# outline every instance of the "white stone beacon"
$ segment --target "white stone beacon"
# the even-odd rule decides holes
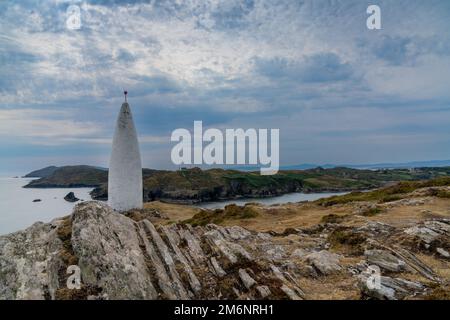
[[[138,140],[136,130],[129,105],[127,102],[127,91],[125,91],[125,101],[122,105],[117,120],[112,146],[112,150],[110,159],[108,179],[108,203],[114,210],[123,211],[143,207],[142,165]]]

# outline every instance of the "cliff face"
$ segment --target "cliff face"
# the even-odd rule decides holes
[[[47,223],[37,223],[25,230],[0,237],[0,299],[256,299],[358,299],[368,297],[382,299],[426,298],[432,293],[448,297],[449,278],[442,271],[449,262],[450,220],[443,218],[433,218],[402,227],[362,219],[360,215],[339,217],[331,215],[324,222],[311,227],[287,229],[283,232],[264,232],[250,231],[238,226],[225,227],[212,224],[194,227],[188,224],[154,225],[148,215],[118,214],[105,204],[97,202],[86,202],[77,205],[72,215]],[[67,288],[67,267],[76,264],[81,271],[81,286],[80,290]],[[376,265],[382,272],[379,287],[373,288],[368,285],[371,274],[367,267]],[[343,225],[341,219],[352,221]],[[427,264],[427,259],[433,262],[432,266]]]

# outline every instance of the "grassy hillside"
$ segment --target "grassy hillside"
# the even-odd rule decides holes
[[[24,177],[29,178],[40,178],[47,177],[53,174],[58,168],[59,167],[53,166],[49,166],[38,170],[33,171],[24,176]]]
[[[404,169],[380,170],[363,170],[344,168],[298,170],[280,171],[277,175],[267,176],[261,176],[259,172],[244,172],[233,170],[216,169],[204,170],[196,168],[173,171],[143,169],[144,200],[148,201],[160,199],[177,202],[195,202],[221,200],[242,197],[268,197],[297,191],[310,192],[343,191],[366,190],[383,186],[390,182],[405,181],[416,181],[430,179],[445,176],[450,176],[450,167],[443,168],[419,168],[414,170]],[[93,194],[95,199],[107,199],[107,171],[88,166],[71,166],[59,168],[49,176],[31,182],[27,187],[45,188],[54,187],[97,187]]]
[[[107,182],[108,172],[94,167],[82,165],[80,166],[67,166],[58,168],[50,175],[30,182],[29,184],[24,187],[28,188],[62,188],[69,187],[73,188],[76,187],[97,187]]]
[[[399,200],[403,198],[408,194],[420,188],[450,186],[450,177],[440,177],[424,181],[404,181],[391,186],[367,192],[352,192],[348,194],[321,199],[317,200],[316,203],[325,206],[331,206],[337,204],[343,204],[360,201],[373,201],[381,203],[389,202]],[[430,190],[429,196],[434,196],[442,198],[450,198],[450,192],[443,190]]]

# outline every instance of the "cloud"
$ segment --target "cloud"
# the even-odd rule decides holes
[[[407,58],[413,54],[410,48],[412,42],[410,38],[385,36],[382,40],[378,42],[374,49],[374,53],[377,57],[386,61],[394,65],[398,65],[402,64],[406,62]]]
[[[96,134],[100,132],[98,125],[92,122],[85,122],[75,121],[69,118],[70,113],[58,110],[17,109],[10,110],[0,110],[0,138],[16,137],[29,139],[31,143],[44,143],[45,140],[58,141],[62,139],[77,137],[88,137]]]
[[[318,83],[348,80],[353,76],[353,70],[349,63],[344,63],[338,55],[329,52],[327,53],[319,53],[312,55],[303,57],[303,59],[299,61],[289,61],[283,58],[276,58],[268,60],[260,59],[256,58],[256,69],[263,75],[274,80],[283,79],[291,81],[299,81],[305,83]]]
[[[145,143],[143,154],[150,154],[155,145],[162,149],[164,139],[174,128],[191,128],[193,120],[203,120],[206,126],[229,127],[237,123],[244,127],[280,127],[296,139],[285,152],[284,162],[303,162],[305,148],[310,161],[332,162],[334,157],[354,157],[352,150],[363,150],[359,159],[370,158],[362,137],[385,137],[386,133],[414,137],[424,129],[415,125],[420,113],[449,108],[450,56],[450,37],[445,31],[450,29],[448,1],[379,1],[382,11],[382,30],[372,31],[366,28],[366,3],[359,1],[330,1],[320,0],[288,1],[254,0],[76,1],[57,0],[42,2],[26,0],[16,3],[0,2],[0,115],[0,141],[17,141],[16,147],[34,143],[54,144],[62,157],[68,143],[81,154],[107,153],[116,115],[123,99],[122,91],[127,88],[138,130]],[[76,3],[81,7],[82,29],[69,31],[65,26],[67,5]],[[386,126],[371,127],[371,123],[391,122],[388,117],[406,119]],[[431,121],[424,127],[431,132],[433,125],[443,127],[441,122]],[[445,133],[433,131],[430,137],[438,141]],[[333,152],[326,153],[321,146],[334,144]],[[401,151],[405,140],[392,139]],[[350,121],[348,113],[358,113],[362,116]],[[437,155],[438,151],[418,147],[422,151]],[[439,143],[427,140],[437,150]],[[161,166],[166,156],[158,154]],[[388,157],[393,153],[386,148],[384,156]],[[38,152],[30,147],[30,156]],[[369,126],[372,133],[362,131]]]

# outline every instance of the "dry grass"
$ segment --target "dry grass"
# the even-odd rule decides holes
[[[299,279],[300,286],[306,294],[306,299],[311,300],[358,300],[360,297],[360,292],[357,287],[355,277],[350,277],[344,274],[330,275],[332,276],[313,278],[303,277]]]
[[[165,203],[158,201],[149,202],[144,204],[144,209],[154,209],[159,211],[165,214],[169,219],[160,219],[154,223],[161,224],[168,224],[176,222],[180,222],[187,219],[191,218],[201,210],[194,206],[174,204]]]
[[[212,223],[219,224],[225,221],[230,221],[241,220],[255,218],[258,216],[258,211],[254,209],[252,205],[239,206],[233,204],[227,205],[224,209],[208,210],[202,210],[191,218],[182,222],[196,226],[203,226]]]
[[[344,221],[347,216],[347,215],[328,214],[327,214],[321,218],[321,222],[324,223],[334,223],[338,224]]]
[[[407,227],[431,217],[450,217],[450,199],[433,196],[423,197],[425,204],[417,205],[408,205],[400,203],[392,203],[378,204],[376,212],[369,212],[364,215],[355,213],[359,208],[357,203],[340,204],[326,207],[315,203],[293,203],[269,206],[258,204],[247,205],[255,212],[253,216],[242,219],[229,217],[225,219],[214,219],[213,214],[208,214],[205,220],[225,226],[238,225],[247,229],[261,232],[272,231],[280,233],[289,228],[308,228],[321,223],[338,223],[344,226],[359,226],[371,221],[376,221],[389,224],[398,227]],[[170,219],[160,219],[153,223],[164,224],[189,220],[202,210],[196,206],[172,204],[155,201],[145,204],[145,208],[156,209],[166,215]]]

